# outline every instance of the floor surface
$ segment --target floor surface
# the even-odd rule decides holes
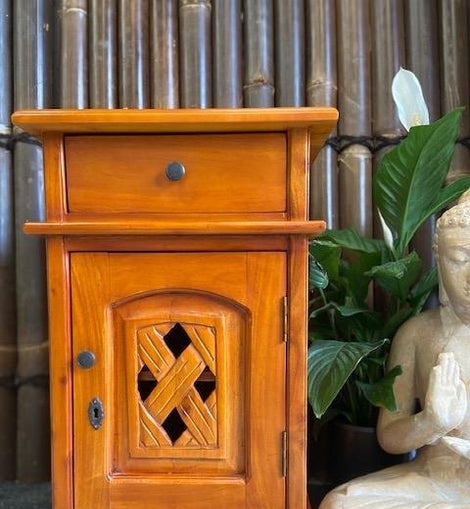
[[[50,483],[32,484],[27,484],[12,482],[0,483],[0,509],[51,509],[51,496]]]

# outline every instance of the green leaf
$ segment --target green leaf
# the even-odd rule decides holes
[[[372,253],[368,253],[362,252],[343,269],[343,274],[348,283],[347,290],[349,296],[351,296],[358,305],[362,304],[365,300],[368,294],[369,284],[371,280],[371,276],[366,274],[371,268],[381,263],[381,258],[382,256],[380,252]]]
[[[438,272],[437,267],[431,267],[412,288],[410,292],[410,302],[413,309],[413,315],[418,314],[422,309],[432,291],[436,290],[438,283]]]
[[[308,353],[308,397],[315,415],[318,419],[324,414],[351,374],[363,358],[383,345],[387,340],[378,341],[371,343],[346,342],[331,340],[319,340],[313,342],[310,347]]]
[[[386,248],[384,241],[362,237],[354,228],[340,230],[328,230],[322,234],[319,238],[328,240],[337,246],[343,248],[359,252],[368,253],[379,253]]]
[[[406,300],[411,286],[416,280],[421,272],[422,262],[416,252],[413,252],[405,258],[373,267],[367,274],[374,278],[383,288],[393,296],[402,300]]]
[[[334,303],[333,302],[333,307],[343,316],[348,317],[359,314],[367,313],[371,313],[371,312],[368,308],[364,308],[354,307],[346,305],[338,305]]]
[[[396,403],[393,391],[393,385],[397,376],[402,374],[401,366],[396,366],[391,370],[380,380],[375,383],[369,384],[364,382],[356,381],[356,384],[363,393],[367,400],[373,405],[377,407],[385,408],[394,413],[397,409]]]
[[[323,268],[327,273],[330,279],[335,279],[339,276],[339,271],[341,252],[341,248],[329,241],[315,239],[310,244],[309,251],[314,258]]]
[[[406,139],[401,142],[397,147],[384,156],[374,178],[373,188],[375,201],[386,222],[397,234],[397,253],[403,253],[410,240],[421,223],[427,218],[444,182],[448,172],[459,130],[459,122],[463,108],[458,108],[449,113],[439,120],[429,125],[412,127]]]
[[[384,329],[384,335],[389,338],[393,338],[395,334],[398,329],[413,313],[413,309],[409,307],[401,309],[394,314],[386,323]]]
[[[324,289],[328,286],[329,282],[328,274],[326,272],[323,268],[314,258],[310,258],[309,269],[309,283],[310,287],[318,288],[319,289]]]
[[[352,316],[348,318],[348,325],[351,338],[356,341],[361,342],[369,342],[379,340],[386,337],[383,332],[383,319],[379,313],[371,311],[372,312]],[[344,324],[342,324],[342,325],[344,329]]]
[[[470,177],[466,176],[456,180],[446,187],[440,190],[440,191],[430,206],[426,213],[427,217],[438,212],[444,208],[458,199],[470,186]]]
[[[438,282],[438,272],[437,267],[432,267],[425,272],[421,278],[413,287],[410,292],[411,298],[415,298],[433,289],[437,286]]]
[[[309,318],[309,319],[313,319],[318,317],[322,314],[330,310],[334,307],[332,303],[329,303],[325,305],[315,309],[310,313]]]

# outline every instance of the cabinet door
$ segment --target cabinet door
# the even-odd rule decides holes
[[[286,353],[283,338],[283,298],[286,293],[286,253],[262,253],[163,253],[159,254],[75,253],[71,255],[73,346],[74,357],[88,349],[95,354],[95,364],[87,370],[74,363],[74,488],[76,509],[211,509],[285,509],[285,479],[283,475],[282,439],[286,417]]]

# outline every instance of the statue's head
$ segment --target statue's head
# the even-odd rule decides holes
[[[451,306],[458,317],[466,324],[470,324],[470,189],[462,195],[457,205],[445,212],[437,222],[436,229],[436,241],[435,245],[440,278],[440,296],[441,304]]]

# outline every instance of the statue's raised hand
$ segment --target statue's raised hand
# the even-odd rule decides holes
[[[462,422],[465,416],[467,408],[467,397],[465,385],[460,378],[460,368],[452,352],[441,353],[438,358],[438,363],[432,370],[430,374],[428,390],[426,395],[424,413],[436,431],[440,436],[444,436],[450,431],[458,427]]]

